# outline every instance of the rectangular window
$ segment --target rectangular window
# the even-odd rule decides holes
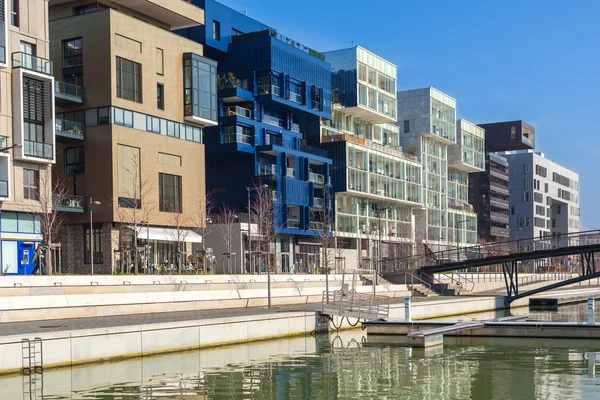
[[[404,127],[404,133],[409,133],[410,131],[410,122],[409,120],[405,120],[403,121]]]
[[[316,110],[322,110],[322,93],[323,89],[319,88],[313,87],[313,91],[312,108]]]
[[[159,173],[159,207],[160,211],[165,212],[181,213],[182,208],[181,199],[181,176]]]
[[[114,122],[115,124],[125,126],[131,128],[133,127],[133,112],[131,111],[125,110],[118,108],[114,108]]]
[[[24,199],[39,200],[39,170],[23,169],[23,179]]]
[[[117,91],[117,97],[141,103],[142,101],[142,87],[141,68],[141,64],[120,57],[116,57],[116,69]]]
[[[220,22],[215,20],[213,20],[213,40],[220,41],[221,36],[220,35]]]
[[[11,25],[17,27],[19,27],[19,10],[20,12],[19,4],[19,0],[10,0],[10,7]]]
[[[106,108],[98,108],[98,125],[109,124],[110,122],[109,111],[109,107],[104,107]]]
[[[170,121],[167,121],[167,136],[179,138],[180,136],[180,127],[179,123],[174,122]]]
[[[303,104],[303,102],[302,85],[297,83],[291,82],[289,84],[289,99],[294,102],[301,104]]]
[[[147,117],[147,131],[160,134],[160,119],[156,117],[148,116]]]
[[[162,49],[158,48],[156,48],[156,72],[159,76],[164,74],[164,54]]]
[[[63,66],[65,68],[83,65],[83,51],[82,38],[76,38],[72,39],[63,41]]]
[[[93,240],[94,263],[100,264],[103,263],[102,238],[102,228],[100,224],[93,226],[92,234],[90,238],[90,229],[89,225],[85,227],[84,232],[84,241],[85,245],[84,254],[85,252],[84,263],[89,265],[91,262],[90,256],[91,250],[90,239]]]
[[[160,83],[157,83],[157,108],[161,110],[164,110],[164,85]]]
[[[85,172],[84,147],[66,148],[65,152],[66,163],[65,161],[66,168],[66,174],[76,174]]]
[[[529,202],[529,192],[524,192],[524,200],[525,202]]]
[[[511,129],[511,140],[514,140],[516,137],[516,127],[512,126]]]

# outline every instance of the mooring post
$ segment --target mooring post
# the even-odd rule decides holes
[[[409,297],[405,298],[405,322],[411,322],[411,299],[412,298]]]
[[[594,316],[595,310],[595,299],[591,297],[589,298],[588,299],[588,325],[595,325],[595,314]]]

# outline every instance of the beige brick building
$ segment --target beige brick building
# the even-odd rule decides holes
[[[62,203],[62,208],[70,217],[61,239],[64,265],[74,272],[90,273],[92,240],[95,272],[108,273],[120,271],[123,265],[132,266],[136,247],[141,250],[149,241],[149,265],[176,264],[191,253],[191,244],[202,240],[193,230],[204,224],[205,192],[204,146],[202,142],[202,127],[216,124],[216,63],[203,57],[202,45],[179,36],[169,31],[204,24],[204,10],[180,0],[128,1],[97,2],[50,0],[50,57],[54,62],[54,76],[57,82],[56,103],[56,122],[57,140],[55,182],[65,178],[69,195]],[[93,211],[93,228],[90,236],[90,207]]]

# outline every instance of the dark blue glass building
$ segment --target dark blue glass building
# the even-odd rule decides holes
[[[206,175],[207,193],[211,193],[218,205],[225,204],[232,206],[240,213],[246,213],[248,205],[248,186],[268,184],[272,191],[275,204],[275,221],[279,234],[275,264],[279,270],[287,271],[293,264],[296,271],[312,272],[319,264],[319,247],[314,239],[323,228],[319,210],[331,208],[329,199],[331,167],[332,163],[325,150],[306,146],[305,137],[319,134],[321,119],[331,119],[331,68],[324,55],[278,33],[273,29],[240,13],[211,0],[194,0],[193,3],[205,9],[206,25],[182,30],[180,34],[205,45],[204,54],[218,62],[217,97],[219,117],[219,126],[204,128],[204,139],[206,154]],[[248,252],[245,244],[242,249],[232,250],[245,255],[247,268]]]

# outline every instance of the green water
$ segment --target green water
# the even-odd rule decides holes
[[[543,399],[600,399],[600,341],[539,339],[477,338],[447,338],[443,348],[419,349],[395,345],[391,337],[367,337],[363,331],[347,332],[202,351],[73,369],[45,372],[42,380],[31,382],[26,378],[18,377],[0,379],[0,399],[157,399],[161,398],[198,399],[455,399]],[[586,305],[564,307],[557,311],[529,311],[532,320],[586,321],[587,317]]]

